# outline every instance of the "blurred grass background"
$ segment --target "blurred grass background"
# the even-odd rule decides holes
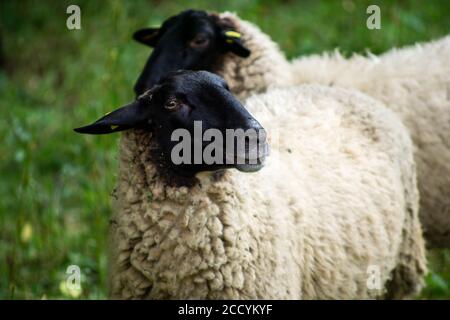
[[[450,33],[450,2],[445,0],[423,1],[354,1],[350,0],[336,1],[247,1],[173,1],[24,1],[2,0],[0,4],[0,171],[0,299],[85,298],[106,298],[106,246],[111,194],[115,180],[118,135],[93,137],[77,135],[71,129],[89,122],[108,111],[133,99],[132,87],[149,53],[149,49],[131,41],[131,34],[138,28],[159,24],[166,18],[187,8],[237,12],[241,17],[256,23],[277,42],[289,57],[331,50],[339,46],[345,53],[371,51],[379,53],[394,47],[428,40]],[[430,251],[430,273],[427,278],[427,286],[419,298],[450,298],[450,250]],[[81,294],[69,292],[63,285],[67,267],[74,264],[80,266],[83,275]],[[372,3],[381,7],[382,29],[370,31],[366,27],[366,7]],[[66,27],[66,7],[77,3],[81,8],[81,30],[70,31]]]

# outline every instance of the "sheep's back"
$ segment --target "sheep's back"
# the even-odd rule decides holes
[[[295,83],[316,83],[358,89],[380,100],[397,113],[410,132],[415,148],[415,158],[417,165],[421,207],[420,213],[426,237],[431,246],[444,247],[450,245],[450,198],[448,194],[450,187],[450,107],[450,35],[438,40],[398,49],[393,49],[378,57],[373,55],[365,56],[354,55],[350,59],[346,59],[337,52],[330,54],[310,56],[295,60],[292,65]]]
[[[425,268],[422,236],[418,219],[416,179],[411,142],[407,131],[395,114],[373,99],[357,92],[314,85],[309,85],[296,88],[272,90],[268,93],[253,97],[246,101],[246,105],[267,130],[270,138],[272,154],[265,168],[249,178],[259,188],[267,186],[265,193],[278,204],[278,213],[288,206],[291,217],[278,216],[277,220],[289,220],[298,236],[301,263],[300,271],[302,298],[336,298],[375,297],[383,292],[367,289],[368,272],[379,269],[381,283],[388,282],[388,278],[409,278],[409,286],[405,289],[395,285],[390,286],[394,292],[401,291],[400,296],[416,292],[420,287]],[[402,261],[404,255],[408,256],[406,266],[399,276],[396,270],[406,262]]]

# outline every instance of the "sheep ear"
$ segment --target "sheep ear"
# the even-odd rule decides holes
[[[106,134],[125,130],[147,123],[150,115],[149,106],[138,100],[130,104],[120,108],[107,114],[95,122],[89,125],[74,129],[75,132],[86,134]]]
[[[245,47],[241,39],[241,34],[235,31],[229,30],[223,33],[225,38],[225,42],[228,49],[230,51],[239,56],[244,58],[248,57],[251,53],[249,49]]]
[[[156,43],[160,33],[160,28],[146,28],[136,31],[133,35],[133,39],[140,43],[153,47],[157,46],[156,45]]]

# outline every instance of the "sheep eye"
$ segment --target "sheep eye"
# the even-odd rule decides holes
[[[209,43],[209,39],[203,34],[197,34],[190,42],[190,46],[194,48],[202,48],[206,47]]]
[[[166,110],[173,111],[179,108],[180,105],[178,101],[174,99],[170,99],[165,103],[164,107]]]

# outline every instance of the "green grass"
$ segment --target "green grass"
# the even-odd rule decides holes
[[[221,11],[235,11],[242,17],[256,23],[276,40],[289,57],[341,48],[345,52],[363,52],[367,49],[380,53],[390,48],[442,36],[450,31],[450,2],[444,1],[216,1],[198,0],[186,6],[186,1],[167,2],[163,1],[19,1],[5,0],[0,3],[0,24],[5,60],[4,69],[0,71],[0,299],[71,298],[61,287],[67,267],[72,264],[79,265],[83,273],[81,298],[106,298],[106,246],[111,194],[115,182],[117,135],[89,137],[74,134],[72,128],[86,123],[133,98],[132,86],[149,53],[148,49],[131,41],[131,34],[138,28],[159,23],[169,16],[189,7]],[[450,298],[450,251],[430,252],[430,274],[422,298]],[[65,26],[67,5],[79,3],[82,13],[82,31],[69,31]],[[374,3],[381,6],[382,30],[369,31],[366,27],[366,7]]]

